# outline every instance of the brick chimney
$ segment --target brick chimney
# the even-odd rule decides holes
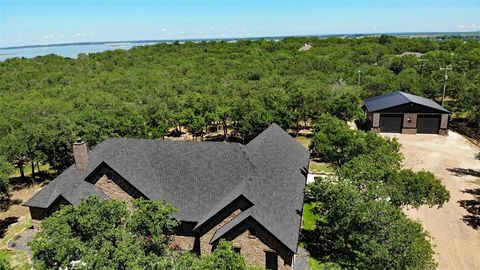
[[[89,160],[87,145],[85,142],[83,142],[81,138],[78,138],[76,142],[73,145],[73,151],[75,162],[76,168],[82,170],[86,168],[88,164]]]

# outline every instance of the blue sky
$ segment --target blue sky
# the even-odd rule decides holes
[[[304,0],[164,0],[155,1],[129,0],[94,1],[90,0],[78,1],[61,0],[47,1],[0,0],[0,47],[37,44],[49,44],[69,42],[133,40],[154,39],[209,38],[299,35],[351,33],[454,31],[480,31],[480,0],[461,1],[427,0],[340,1]]]

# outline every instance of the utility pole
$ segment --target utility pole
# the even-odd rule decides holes
[[[441,70],[445,70],[445,75],[444,79],[443,92],[442,96],[441,105],[444,106],[445,94],[446,96],[446,90],[448,78],[448,71],[453,69],[451,65],[446,65],[445,68],[441,68]]]

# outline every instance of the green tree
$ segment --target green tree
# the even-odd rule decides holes
[[[432,173],[424,171],[416,172],[408,169],[404,169],[392,174],[386,179],[386,183],[389,195],[393,204],[398,206],[409,205],[417,208],[422,205],[427,205],[431,207],[435,205],[440,207],[449,200],[450,196],[448,191],[438,178],[435,177]]]
[[[247,268],[245,261],[241,254],[234,252],[232,244],[221,239],[219,243],[213,252],[205,256],[201,257],[198,263],[194,268],[199,270],[203,269],[212,270],[242,270]]]
[[[20,139],[17,135],[18,131],[14,131],[1,139],[0,149],[0,153],[5,156],[8,161],[9,162],[19,169],[21,178],[25,178],[24,168],[28,163],[27,151],[26,146]]]
[[[41,122],[43,127],[39,132],[38,149],[42,154],[43,160],[59,173],[60,173],[73,163],[72,145],[75,140],[75,136],[74,133],[75,127],[71,120],[65,116],[61,115],[59,116],[51,116],[46,118]]]
[[[222,122],[225,132],[227,126],[233,128],[232,135],[246,142],[274,121],[284,128],[300,127],[300,120],[306,126],[325,111],[347,120],[357,118],[354,96],[361,98],[401,89],[434,98],[440,98],[444,74],[439,68],[451,63],[454,68],[449,75],[447,94],[454,99],[452,109],[453,115],[466,115],[473,126],[479,123],[476,111],[480,69],[480,44],[472,38],[463,37],[447,38],[441,41],[419,38],[404,39],[384,36],[347,39],[333,37],[325,39],[289,38],[273,43],[263,40],[232,43],[224,42],[209,42],[178,44],[158,44],[139,47],[126,51],[118,50],[80,56],[74,59],[51,55],[27,59],[18,58],[0,62],[0,148],[9,150],[2,154],[19,169],[40,162],[47,162],[61,172],[71,160],[62,144],[46,147],[39,142],[40,152],[30,137],[45,129],[42,125],[50,122],[48,129],[64,138],[66,127],[73,127],[73,133],[93,146],[109,137],[147,138],[163,138],[172,127],[183,128],[201,137],[209,126]],[[189,121],[182,123],[180,115],[185,109],[194,111]],[[398,57],[406,51],[426,53],[420,58],[412,56]],[[310,51],[299,54],[298,49],[306,42],[314,46]],[[54,120],[63,117],[73,125],[54,124]],[[349,91],[345,99],[340,97],[346,93],[345,88]],[[54,149],[55,157],[51,157]]]
[[[325,114],[318,118],[314,127],[314,136],[310,148],[314,154],[318,155],[325,161],[339,167],[358,156],[375,152],[383,158],[384,162],[397,163],[401,160],[400,146],[395,139],[384,139],[375,133],[369,132],[364,132],[360,130],[351,130],[345,122],[331,115]]]
[[[342,165],[350,159],[352,155],[356,150],[359,141],[355,134],[350,130],[345,122],[333,116],[327,114],[323,114],[318,118],[314,127],[314,136],[310,148],[314,154],[318,155],[326,162],[332,163],[336,166]]]
[[[358,96],[350,92],[346,92],[338,96],[335,96],[330,99],[327,104],[327,112],[336,117],[345,121],[358,120],[363,119],[363,112],[361,108],[361,101]]]
[[[183,254],[170,248],[173,234],[179,223],[170,216],[175,211],[172,206],[164,202],[141,199],[134,200],[131,206],[119,201],[109,200],[102,200],[97,197],[90,197],[76,206],[64,206],[50,217],[43,221],[41,230],[29,245],[32,250],[35,269],[55,269],[68,267],[70,269],[155,269],[162,270],[171,269],[188,270],[192,269],[203,270],[215,270],[219,269],[232,270],[254,269],[246,266],[243,256],[235,252],[231,244],[222,240],[213,252],[200,258],[190,253]]]
[[[128,228],[133,232],[145,240],[143,244],[145,252],[152,252],[157,255],[162,255],[168,248],[168,246],[173,239],[172,236],[176,227],[178,226],[178,222],[171,218],[171,214],[176,210],[169,204],[158,201],[154,201],[143,199],[136,199],[133,203],[135,210],[131,215],[128,224]]]
[[[428,235],[420,224],[409,219],[399,208],[384,201],[367,199],[360,194],[355,186],[345,181],[338,181],[333,179],[317,180],[312,188],[312,192],[318,204],[314,211],[321,216],[318,220],[314,231],[305,236],[307,248],[312,256],[323,262],[335,262],[345,269],[435,269],[436,265],[433,258],[433,250],[428,240]]]
[[[57,269],[61,267],[72,267],[77,263],[77,267],[91,269],[144,269],[153,262],[161,260],[160,254],[165,254],[172,229],[177,223],[168,216],[174,208],[160,202],[141,200],[135,201],[132,209],[123,202],[110,200],[101,200],[95,197],[91,197],[76,206],[65,206],[42,223],[42,229],[30,244],[33,254],[34,262],[36,269]],[[152,234],[162,233],[152,238]]]
[[[13,170],[13,167],[7,161],[4,157],[0,156],[0,201],[4,201],[4,200],[9,198],[10,188],[10,186],[9,179]]]
[[[479,89],[480,83],[480,77],[479,75],[477,86],[473,87],[467,91],[462,95],[462,103],[465,104],[464,110],[466,111],[469,119],[471,123],[475,125],[478,131],[479,130],[480,132],[480,93]]]

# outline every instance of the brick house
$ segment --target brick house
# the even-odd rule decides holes
[[[221,238],[232,242],[236,251],[243,254],[248,264],[257,265],[271,269],[292,269],[297,248],[302,214],[303,196],[308,168],[309,152],[278,126],[274,124],[247,144],[216,142],[187,142],[135,139],[107,139],[88,152],[86,143],[78,142],[74,145],[75,163],[24,204],[29,207],[32,218],[40,220],[57,210],[61,204],[77,204],[83,199],[91,195],[126,201],[141,197],[156,200],[165,200],[173,204],[178,210],[174,217],[182,223],[177,230],[173,245],[182,250],[195,252],[200,255],[211,252]]]

